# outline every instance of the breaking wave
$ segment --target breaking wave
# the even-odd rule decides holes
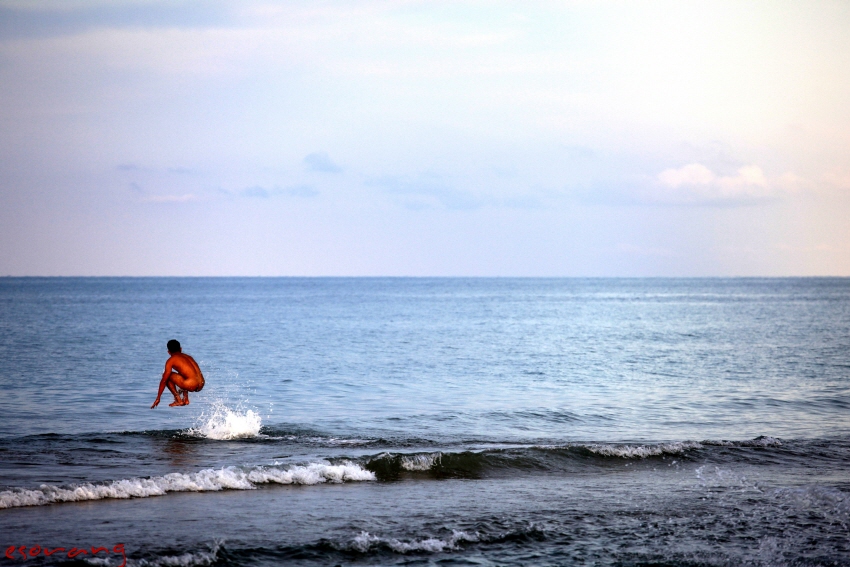
[[[354,538],[348,546],[350,550],[362,553],[366,553],[375,548],[386,548],[397,553],[408,553],[415,552],[438,553],[457,549],[460,542],[479,542],[479,536],[476,532],[471,534],[454,529],[452,535],[445,539],[435,538],[428,538],[405,541],[392,538],[384,538],[372,535],[365,531]]]
[[[43,485],[38,490],[24,489],[14,489],[0,492],[0,509],[30,506],[38,506],[57,503],[113,499],[141,498],[164,495],[170,492],[203,492],[227,490],[251,490],[262,484],[301,485],[312,485],[324,483],[340,483],[348,481],[375,481],[376,477],[374,473],[350,462],[339,464],[312,463],[305,465],[295,465],[284,468],[274,466],[245,469],[236,467],[227,467],[220,469],[207,469],[192,473],[172,473],[157,477],[124,479],[100,484],[87,483],[62,487]]]
[[[600,456],[615,457],[626,459],[644,459],[650,457],[666,455],[678,455],[690,450],[703,448],[703,444],[698,442],[688,441],[682,442],[666,443],[647,445],[588,445],[582,446],[590,452]]]
[[[700,452],[729,448],[750,449],[781,447],[782,443],[775,438],[760,437],[752,440],[742,441],[689,441],[649,444],[609,444],[597,443],[589,444],[541,445],[521,447],[444,452],[398,453],[385,452],[365,459],[364,467],[375,473],[379,480],[395,480],[406,474],[424,474],[440,478],[477,478],[490,474],[521,471],[534,472],[581,472],[589,465],[597,467],[616,466],[623,461],[640,461],[657,458],[676,457],[686,459]]]
[[[129,478],[105,482],[89,482],[56,486],[45,484],[36,489],[16,487],[0,491],[0,509],[68,502],[113,499],[141,498],[164,495],[170,492],[206,492],[226,490],[251,490],[262,484],[307,485],[353,481],[395,481],[410,477],[439,479],[448,478],[474,479],[522,474],[585,474],[590,471],[622,471],[624,464],[657,467],[664,459],[669,467],[685,462],[704,463],[697,473],[725,463],[745,462],[749,463],[821,459],[827,463],[845,459],[848,452],[843,446],[814,445],[805,450],[792,440],[787,447],[779,440],[769,436],[742,441],[689,441],[639,444],[617,443],[575,443],[559,445],[536,445],[458,450],[385,452],[354,457],[341,455],[331,460],[299,465],[275,463],[269,466],[231,466],[188,473],[172,473],[159,476]],[[215,412],[204,424],[211,424],[204,435],[220,434],[217,438],[227,438],[246,430],[241,427],[216,426]],[[251,411],[238,415],[251,418]],[[282,442],[267,438],[272,443]]]
[[[409,471],[425,471],[430,469],[441,462],[442,453],[433,453],[406,455],[402,455],[400,459],[400,464],[403,469]]]
[[[783,445],[780,440],[769,436],[760,436],[751,440],[737,441],[713,441],[709,440],[701,442],[704,445],[713,445],[729,447],[778,447]]]

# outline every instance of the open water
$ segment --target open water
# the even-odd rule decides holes
[[[0,278],[0,565],[71,565],[132,566],[404,565],[850,565],[850,279],[148,279]],[[171,337],[199,361],[208,383],[186,408],[169,408],[167,391],[159,408],[151,410]]]

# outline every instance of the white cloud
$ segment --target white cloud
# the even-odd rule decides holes
[[[770,182],[760,167],[756,165],[749,165],[739,168],[735,175],[718,175],[703,164],[693,163],[676,169],[666,169],[656,176],[657,185],[652,190],[654,198],[666,201],[688,203],[730,203],[759,201],[779,196],[779,184]]]

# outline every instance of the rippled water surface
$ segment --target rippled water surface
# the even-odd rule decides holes
[[[337,564],[582,565],[850,565],[850,279],[26,279],[0,278],[0,552],[0,563],[22,564],[21,545],[29,564],[120,564],[124,558],[112,549],[120,542],[130,565],[333,565]],[[183,408],[151,408],[171,337],[201,363],[208,385]],[[87,548],[85,555],[31,553],[34,546]],[[91,546],[109,547],[92,558]]]

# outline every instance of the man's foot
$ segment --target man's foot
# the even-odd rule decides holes
[[[183,398],[181,406],[182,405],[189,405],[190,401],[189,403],[188,391],[184,391],[183,394]]]
[[[170,404],[169,403],[169,407],[176,407],[180,406],[185,405],[182,400],[179,397],[174,399],[176,400]]]

